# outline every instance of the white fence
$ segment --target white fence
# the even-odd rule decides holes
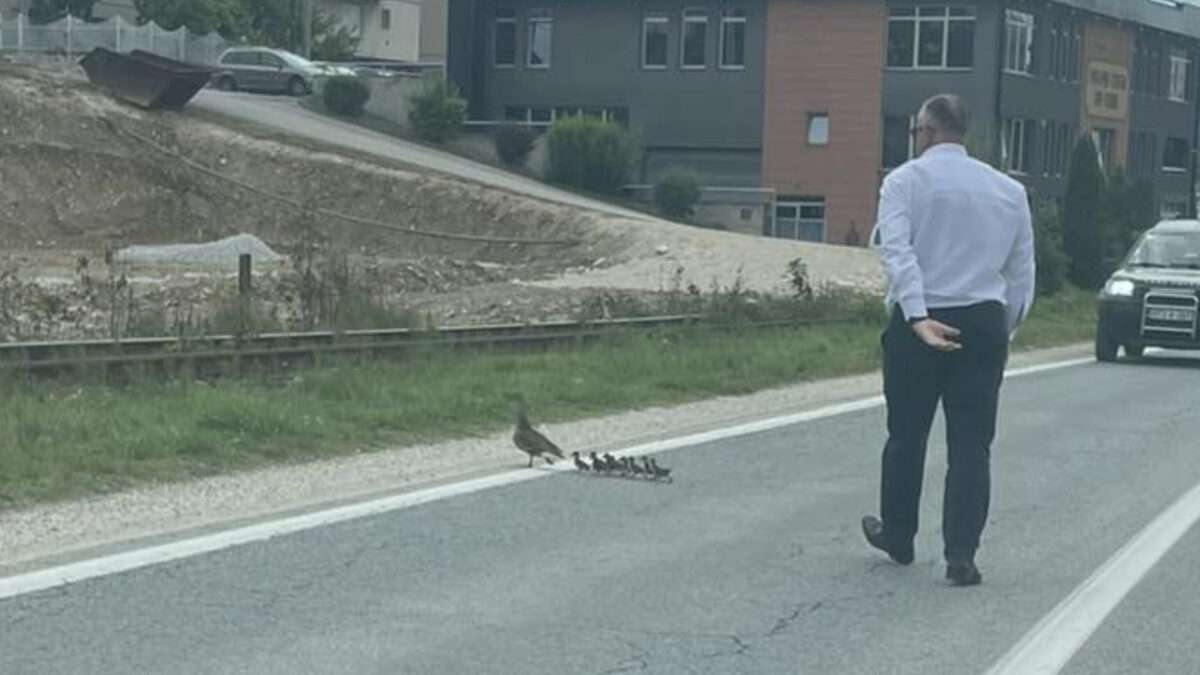
[[[120,52],[127,52],[137,49],[154,53],[170,58],[197,64],[214,64],[227,45],[216,33],[201,36],[190,33],[184,26],[169,32],[152,22],[141,25],[133,25],[118,16],[99,23],[90,23],[69,16],[53,23],[39,25],[30,23],[22,13],[13,18],[5,19],[0,15],[0,51],[60,53],[69,56],[81,55],[99,46]]]

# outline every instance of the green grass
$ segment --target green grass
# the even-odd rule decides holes
[[[0,502],[30,503],[121,489],[144,482],[182,479],[277,463],[301,461],[379,447],[483,434],[507,427],[506,395],[519,391],[527,398],[536,422],[566,420],[645,406],[744,393],[806,380],[866,372],[878,367],[878,324],[865,322],[775,330],[618,336],[580,349],[534,353],[427,353],[402,361],[331,364],[302,371],[284,383],[245,381],[205,385],[192,382],[138,383],[121,388],[29,382],[0,383]],[[1039,303],[1016,348],[1042,347],[1085,340],[1092,334],[1092,298],[1078,291]]]

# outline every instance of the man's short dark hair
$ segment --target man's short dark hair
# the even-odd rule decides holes
[[[966,105],[959,96],[951,94],[941,94],[928,99],[922,106],[930,121],[937,130],[960,138],[967,136],[968,120]]]

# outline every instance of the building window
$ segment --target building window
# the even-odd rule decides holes
[[[1063,81],[1073,82],[1078,80],[1079,57],[1078,52],[1080,45],[1079,35],[1076,28],[1072,25],[1059,22],[1054,24],[1051,29],[1046,62],[1045,66],[1046,74],[1052,79]]]
[[[892,169],[901,165],[913,157],[915,150],[915,137],[912,131],[915,127],[915,120],[913,116],[885,116],[884,120],[882,157],[884,169]]]
[[[684,69],[704,69],[707,65],[707,50],[708,14],[702,10],[686,10],[684,15],[681,63]]]
[[[494,65],[498,67],[514,67],[516,62],[516,23],[515,12],[511,10],[497,10],[494,21],[493,32]]]
[[[926,69],[969,68],[973,65],[975,18],[972,8],[967,7],[936,5],[922,5],[918,7],[894,7],[891,11],[888,30],[887,67]]]
[[[1011,10],[1006,11],[1005,70],[1010,73],[1031,74],[1032,70],[1033,36],[1034,28],[1034,16],[1029,13]]]
[[[770,235],[779,238],[804,240],[818,242],[824,241],[825,217],[825,200],[820,197],[783,197],[776,201],[775,214]]]
[[[1185,217],[1188,211],[1188,201],[1186,197],[1169,196],[1171,197],[1164,197],[1160,209],[1160,218],[1165,219],[1175,219]]]
[[[1188,170],[1189,145],[1186,139],[1175,137],[1168,137],[1165,141],[1164,145],[1163,162],[1163,170],[1169,172],[1180,172]]]
[[[1080,64],[1081,38],[1078,30],[1072,30],[1069,41],[1068,64],[1066,76],[1067,81],[1078,82],[1080,75]]]
[[[1092,138],[1096,148],[1101,166],[1106,171],[1114,169],[1115,149],[1115,142],[1116,134],[1114,129],[1098,127],[1093,129],[1092,134]]]
[[[667,68],[668,50],[668,20],[667,16],[651,15],[643,18],[643,45],[642,68],[647,69],[663,69]]]
[[[1153,134],[1149,134],[1148,143],[1146,149],[1146,178],[1153,178],[1156,171],[1157,147],[1157,136]]]
[[[380,26],[381,30],[386,31],[391,30],[391,10],[387,8],[383,8],[381,11],[381,17]]]
[[[721,54],[720,67],[727,69],[741,69],[745,67],[746,37],[746,18],[744,10],[729,10],[721,18],[721,29],[720,50]]]
[[[1032,121],[1019,118],[1005,120],[1004,135],[1002,150],[1002,168],[1006,171],[1014,173],[1028,173],[1030,166],[1030,149],[1032,137]]]
[[[1042,176],[1047,177],[1053,175],[1058,129],[1057,124],[1043,120],[1041,126],[1043,131],[1042,136]]]
[[[553,38],[553,20],[549,13],[544,10],[535,10],[528,22],[528,51],[527,66],[531,68],[549,68],[551,64],[551,58]]]
[[[823,146],[828,145],[829,139],[829,117],[827,113],[809,113],[808,120],[808,128],[807,141],[810,146]]]
[[[1146,69],[1146,79],[1143,90],[1146,94],[1153,96],[1161,96],[1162,86],[1162,53],[1158,50],[1150,50],[1148,53],[1148,63]]]
[[[1133,177],[1141,179],[1152,179],[1156,169],[1156,135],[1148,133],[1136,133],[1130,132],[1129,164],[1131,168],[1130,172]]]
[[[506,106],[505,111],[505,120],[512,122],[522,122],[537,125],[548,125],[557,119],[579,116],[592,117],[625,125],[629,122],[628,108],[582,107],[562,107],[554,108],[548,107]]]
[[[1188,82],[1191,63],[1190,59],[1181,54],[1171,54],[1170,59],[1170,75],[1168,96],[1170,100],[1178,102],[1187,102],[1189,89]]]
[[[1133,93],[1144,93],[1147,79],[1146,72],[1149,62],[1148,53],[1146,49],[1139,47],[1133,52],[1133,61],[1131,89]]]

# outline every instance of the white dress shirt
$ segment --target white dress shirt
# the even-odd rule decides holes
[[[1035,279],[1033,231],[1026,191],[1020,183],[985,164],[969,157],[962,144],[941,143],[928,148],[921,156],[892,171],[882,184],[878,223],[871,242],[880,255],[889,281],[887,306],[899,305],[907,319],[927,316],[929,309],[961,307],[994,300],[1006,306],[1010,337],[1025,318],[1033,302]]]

